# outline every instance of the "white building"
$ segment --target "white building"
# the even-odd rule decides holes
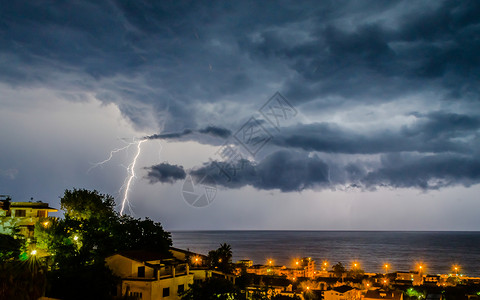
[[[194,276],[189,270],[189,266],[186,262],[157,253],[145,251],[126,251],[106,258],[106,262],[113,273],[121,278],[121,283],[117,289],[117,296],[135,296],[142,300],[159,299],[180,299],[179,294],[189,288],[189,284],[192,284]]]
[[[329,290],[323,292],[324,300],[356,300],[361,298],[360,291],[356,289],[346,285],[342,285]]]

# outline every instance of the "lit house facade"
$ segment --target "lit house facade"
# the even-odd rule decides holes
[[[360,291],[351,287],[346,285],[342,285],[329,290],[323,292],[323,299],[326,300],[357,300],[361,299],[361,296]]]
[[[117,296],[132,296],[141,299],[180,299],[180,294],[187,289],[193,282],[194,275],[190,271],[187,263],[174,258],[170,258],[161,254],[144,251],[128,251],[120,254],[116,254],[106,258],[106,263],[113,273],[121,278],[121,282],[117,289]]]
[[[27,238],[34,238],[34,229],[35,223],[43,218],[47,218],[49,213],[58,211],[57,209],[49,207],[48,203],[38,202],[11,202],[10,197],[3,196],[3,199],[0,199],[0,233],[7,234],[11,234],[14,227],[17,227],[20,231],[19,233],[23,235]]]

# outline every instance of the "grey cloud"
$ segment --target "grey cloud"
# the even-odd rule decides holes
[[[331,153],[366,154],[372,154],[396,152],[432,152],[437,153],[446,152],[469,153],[480,145],[477,133],[480,128],[480,117],[473,115],[464,115],[445,112],[433,112],[428,114],[416,114],[417,120],[413,125],[405,126],[398,130],[388,129],[381,131],[366,133],[360,133],[345,129],[335,124],[325,123],[316,123],[300,125],[290,128],[284,128],[281,133],[271,141],[275,144],[282,147],[290,147],[303,149],[309,151],[315,151]]]
[[[379,169],[367,173],[361,180],[364,186],[372,188],[380,186],[400,187],[405,188],[413,187],[423,189],[437,189],[448,186],[459,185],[469,186],[480,182],[480,159],[476,157],[463,156],[450,154],[428,155],[421,156],[417,155],[400,154],[383,156],[382,165]]]
[[[226,138],[230,137],[231,133],[231,131],[227,129],[213,126],[209,126],[207,127],[198,131],[201,133],[206,134],[210,134],[214,136],[217,136],[222,138]]]
[[[329,180],[328,177],[329,170],[327,165],[320,159],[316,156],[308,156],[308,154],[294,151],[277,151],[267,156],[261,161],[256,163],[246,160],[241,160],[233,164],[222,162],[209,163],[200,168],[191,171],[190,175],[200,178],[208,174],[213,183],[231,188],[238,188],[249,185],[259,189],[267,190],[278,189],[284,192],[291,191],[299,191],[324,185],[328,185]],[[234,176],[227,176],[224,174],[230,174]]]
[[[278,189],[284,192],[291,191],[298,191],[328,184],[328,166],[320,159],[316,156],[309,157],[307,154],[293,151],[278,151],[269,155],[259,162],[255,163],[247,160],[241,160],[233,164],[224,162],[219,162],[209,163],[202,167],[191,171],[191,175],[199,178],[208,174],[215,184],[231,188],[238,188],[249,185],[259,189],[267,190]]]
[[[151,184],[159,182],[164,183],[172,183],[178,180],[185,179],[186,173],[182,166],[167,164],[169,163],[160,163],[162,164],[155,165],[148,168],[148,173],[146,177]]]
[[[360,4],[349,2],[287,2],[272,9],[270,4],[250,1],[233,4],[194,2],[71,2],[51,5],[47,2],[2,2],[0,12],[0,53],[8,59],[2,60],[0,80],[11,84],[53,86],[59,89],[81,88],[93,93],[103,102],[116,102],[125,115],[141,126],[148,126],[141,117],[149,109],[168,132],[202,126],[207,114],[204,103],[218,104],[233,100],[252,104],[253,96],[272,83],[284,82],[281,92],[297,104],[312,101],[317,104],[310,107],[330,105],[337,107],[344,102],[359,106],[373,101],[393,101],[399,97],[424,91],[443,90],[467,107],[479,96],[478,82],[480,42],[473,37],[478,35],[480,5],[475,2],[439,1],[434,4],[420,1],[406,6],[401,0],[380,4],[374,1],[365,1]],[[337,103],[325,103],[327,96],[339,96]],[[444,100],[440,95],[434,102]],[[223,119],[226,124],[233,120]]]
[[[180,132],[166,133],[156,134],[145,137],[148,139],[157,139],[170,140],[168,139],[177,140],[196,140],[200,142],[215,144],[218,144],[218,141],[206,138],[204,136],[210,136],[216,138],[225,139],[231,136],[231,131],[227,129],[221,127],[213,126],[208,126],[198,130],[186,129]]]

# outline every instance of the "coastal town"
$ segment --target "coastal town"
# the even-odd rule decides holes
[[[216,299],[323,299],[327,300],[356,299],[480,299],[480,278],[461,275],[461,266],[453,266],[449,274],[430,274],[423,265],[417,265],[415,270],[395,271],[387,264],[383,265],[384,273],[369,273],[363,269],[360,262],[333,263],[326,261],[317,262],[310,257],[299,258],[292,261],[290,266],[277,265],[273,257],[259,265],[248,259],[232,262],[232,251],[229,245],[223,244],[216,250],[203,254],[169,246],[167,251],[157,251],[144,247],[132,248],[105,255],[104,263],[117,279],[114,286],[108,293],[110,299],[211,299],[210,296]],[[2,282],[0,286],[0,299],[13,299],[12,289],[15,284],[15,274],[9,274],[7,265],[19,261],[26,261],[34,265],[42,261],[46,262],[44,269],[47,273],[56,267],[48,264],[53,254],[40,245],[40,233],[54,226],[58,219],[47,215],[58,210],[43,202],[15,202],[8,196],[1,196],[0,201],[0,233],[2,237]],[[69,227],[66,244],[73,247],[73,254],[80,253],[83,247],[88,247],[87,232]],[[15,295],[22,295],[24,299],[67,299],[51,297],[46,290],[45,280],[40,283],[33,282],[36,292],[29,290],[17,290]],[[19,257],[8,257],[8,237],[25,242]],[[95,193],[86,193],[101,200],[100,205],[106,203],[102,196]],[[78,228],[82,228],[91,217],[82,217]],[[67,220],[76,214],[72,209],[66,209]],[[62,200],[62,209],[72,204]],[[94,243],[92,249],[96,250],[100,246]],[[212,286],[205,297],[208,284]],[[77,195],[80,191],[73,191],[71,195]],[[103,297],[93,298],[98,299],[108,299]]]

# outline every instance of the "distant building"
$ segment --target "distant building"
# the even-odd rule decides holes
[[[48,203],[40,202],[12,202],[9,196],[0,196],[0,233],[7,234],[11,234],[13,228],[17,227],[20,231],[19,233],[28,238],[34,238],[34,226],[40,219],[48,217],[48,213],[58,211],[57,209],[49,207]]]
[[[170,251],[175,258],[179,260],[186,261],[191,267],[192,268],[205,266],[207,262],[207,256],[202,254],[200,254],[186,250],[173,247],[170,247]]]
[[[392,300],[403,300],[403,292],[399,291],[395,291],[375,290],[370,290],[368,291],[367,291],[363,299],[366,300],[391,299]]]
[[[237,265],[240,267],[252,267],[253,265],[253,261],[251,260],[243,259],[245,260],[241,260],[237,261]]]
[[[439,285],[440,279],[441,279],[440,275],[426,275],[425,277],[424,275],[424,280],[423,284],[426,285],[431,286],[435,286]]]
[[[361,299],[360,291],[356,289],[346,285],[342,285],[326,291],[323,291],[323,299],[326,300],[354,300]]]
[[[179,294],[186,290],[193,281],[194,275],[190,273],[188,264],[175,258],[171,258],[158,253],[145,251],[126,251],[106,258],[106,263],[113,273],[121,278],[121,282],[117,288],[117,296],[132,296],[143,300],[158,299],[180,299]]]
[[[409,272],[396,272],[396,276],[395,281],[400,284],[406,284],[406,281],[410,281],[412,285],[422,285],[423,283],[423,276],[417,271],[411,271]]]

